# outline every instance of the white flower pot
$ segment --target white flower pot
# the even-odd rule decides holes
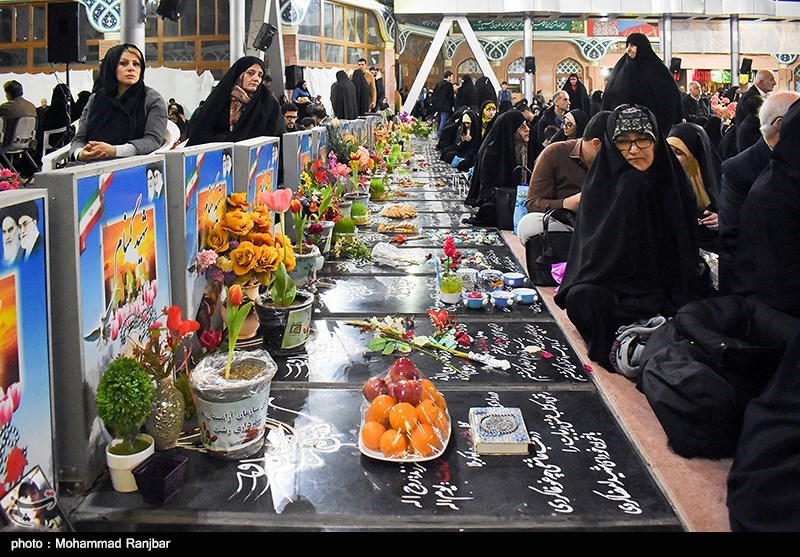
[[[114,439],[106,448],[107,465],[108,465],[113,486],[116,491],[123,492],[133,492],[138,490],[135,478],[132,473],[133,468],[145,460],[155,452],[155,443],[153,437],[147,434],[142,433],[137,436],[137,438],[149,440],[149,444],[148,448],[138,453],[130,455],[120,455],[112,454],[109,449],[123,441],[119,438]]]

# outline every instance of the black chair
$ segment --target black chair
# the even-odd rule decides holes
[[[23,155],[29,160],[32,166],[36,171],[40,170],[40,166],[34,160],[29,151],[35,147],[36,135],[36,126],[37,118],[34,116],[25,116],[13,121],[8,126],[5,118],[0,118],[2,124],[0,127],[3,131],[0,141],[0,157],[7,168],[15,172],[18,172],[11,161],[15,155]],[[10,142],[4,146],[6,136],[11,138]]]

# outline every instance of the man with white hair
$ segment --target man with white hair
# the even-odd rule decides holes
[[[685,121],[695,123],[702,126],[707,122],[710,115],[710,104],[709,100],[702,92],[701,84],[697,81],[691,81],[688,86],[688,93],[683,96],[681,102],[682,116]]]
[[[556,126],[559,130],[563,128],[564,116],[570,109],[570,98],[568,92],[562,89],[556,92],[553,97],[553,101],[552,105],[544,111],[539,119],[537,126],[537,139],[542,143],[545,139],[544,130],[550,125]]]
[[[753,145],[722,163],[720,191],[718,198],[719,248],[719,290],[723,293],[729,293],[730,280],[733,270],[733,263],[739,238],[740,224],[739,212],[754,182],[768,165],[772,150],[780,138],[780,130],[783,117],[793,103],[800,99],[800,93],[789,91],[780,91],[772,94],[765,99],[759,111],[761,138]]]
[[[753,83],[741,96],[738,101],[734,122],[738,126],[744,118],[748,115],[744,109],[745,105],[744,101],[750,96],[757,95],[766,98],[772,92],[776,85],[776,80],[773,73],[768,70],[759,70],[757,73]]]

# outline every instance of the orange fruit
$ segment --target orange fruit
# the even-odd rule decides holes
[[[425,400],[427,399],[435,401],[436,395],[438,392],[438,390],[430,379],[421,379],[419,382],[422,388],[422,393],[421,400]]]
[[[423,457],[427,457],[432,455],[441,448],[442,443],[433,426],[425,423],[420,423],[412,432],[410,436],[410,442],[412,449]]]
[[[381,423],[374,421],[368,421],[363,424],[360,432],[362,441],[367,448],[371,450],[380,450],[380,441],[382,434],[387,430]]]
[[[437,392],[434,399],[435,404],[443,411],[448,408],[447,407],[447,403],[445,399],[444,395],[439,392]]]
[[[422,401],[416,408],[417,410],[418,422],[428,424],[437,427],[441,420],[443,412],[432,400],[428,399]]]
[[[389,423],[389,412],[395,403],[394,399],[388,395],[379,395],[371,402],[365,414],[365,422],[373,421],[378,422],[388,427]]]
[[[409,433],[415,428],[418,422],[417,410],[414,406],[407,402],[401,402],[393,405],[389,412],[389,421],[392,428],[404,433]]]
[[[388,429],[380,436],[379,447],[384,456],[398,458],[402,457],[408,447],[408,442],[406,436],[401,432],[394,429]]]

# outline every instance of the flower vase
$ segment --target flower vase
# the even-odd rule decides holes
[[[267,351],[259,349],[251,351],[234,351],[230,376],[226,379],[225,372],[228,354],[219,354],[208,356],[200,361],[190,374],[189,381],[190,390],[197,409],[197,416],[201,440],[208,454],[227,459],[239,459],[248,457],[258,452],[264,445],[270,388],[272,379],[277,372],[278,366]]]
[[[331,241],[333,229],[335,223],[332,221],[318,221],[306,226],[304,230],[304,242],[315,244],[323,255],[329,253],[331,248]],[[315,225],[322,225],[322,230],[320,233],[316,234],[309,233],[309,227],[314,226]]]
[[[167,450],[177,446],[179,437],[183,429],[185,406],[183,395],[176,387],[171,377],[167,377],[158,380],[152,406],[152,410],[145,423],[145,430],[155,440],[155,449],[159,451]]]
[[[270,353],[278,355],[296,353],[302,349],[310,335],[312,313],[315,294],[304,290],[298,290],[295,301],[289,306],[276,306],[267,295],[261,297],[256,307],[261,323],[261,333],[263,341],[263,345]]]
[[[310,250],[306,244],[304,247],[305,253],[295,252],[296,266],[288,275],[294,280],[296,288],[305,288],[313,291],[315,287],[317,271],[319,271],[324,263],[324,259],[321,255],[318,246],[311,244]]]

